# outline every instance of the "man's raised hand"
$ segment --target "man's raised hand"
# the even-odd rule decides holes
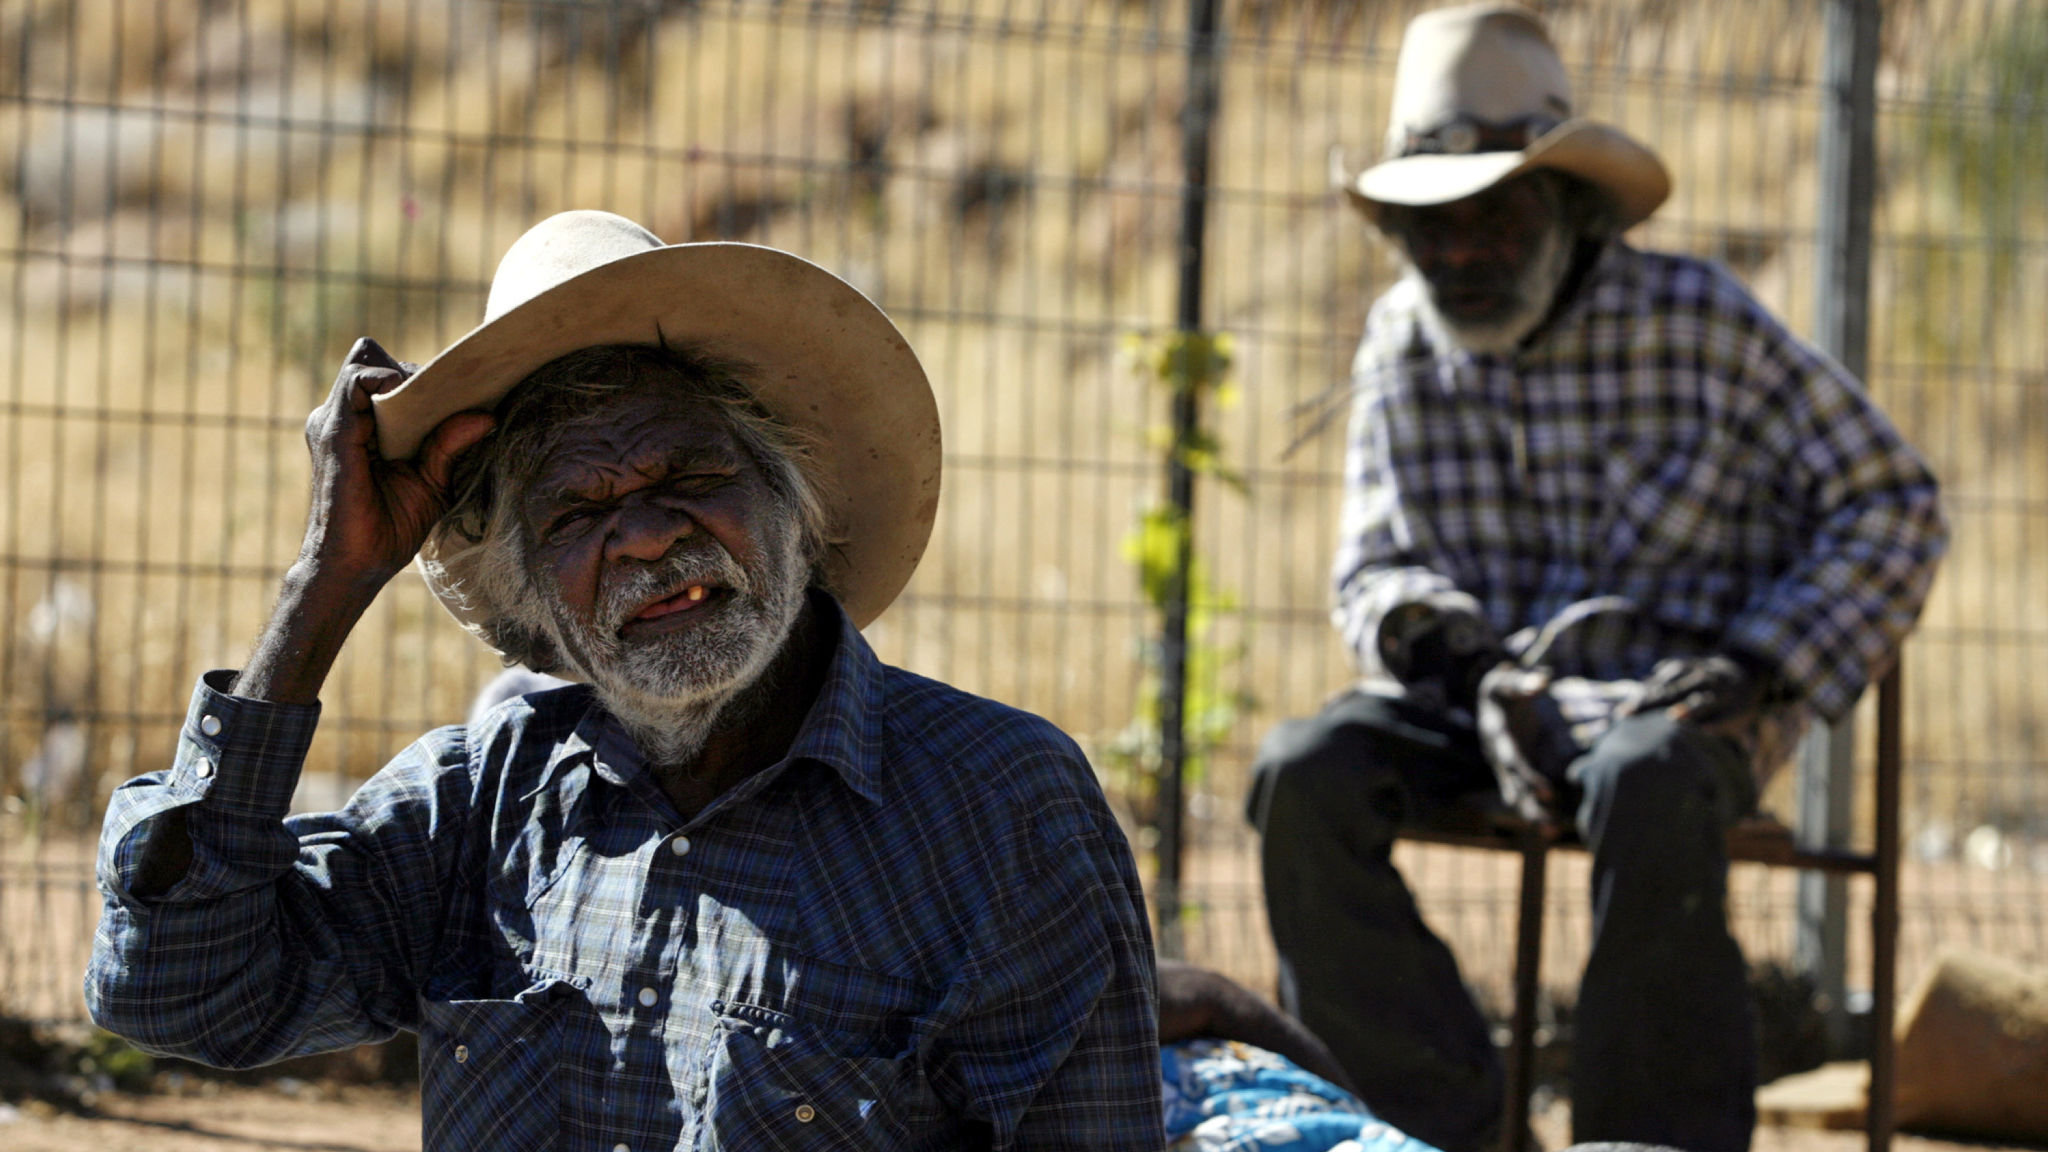
[[[311,506],[300,561],[353,583],[360,581],[371,594],[411,560],[448,506],[450,477],[455,459],[483,438],[495,424],[492,415],[475,411],[455,414],[435,429],[412,460],[386,461],[378,451],[372,399],[401,385],[417,368],[396,360],[372,339],[362,338],[349,350],[327,401],[308,416],[305,434],[313,465]]]
[[[378,450],[372,398],[400,385],[414,371],[366,337],[351,347],[326,403],[309,415],[305,432],[312,459],[312,490],[306,533],[298,559],[287,572],[273,613],[232,688],[237,695],[283,703],[312,704],[352,627],[390,578],[411,561],[447,507],[453,461],[489,433],[495,418],[484,412],[464,412],[448,418],[428,437],[415,459],[387,462]]]

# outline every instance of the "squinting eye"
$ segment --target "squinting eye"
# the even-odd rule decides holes
[[[569,538],[582,533],[598,518],[598,511],[593,508],[576,508],[559,516],[549,525],[548,536],[552,539],[559,540]]]

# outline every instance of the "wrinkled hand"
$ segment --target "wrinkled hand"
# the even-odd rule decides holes
[[[1475,718],[1482,754],[1492,769],[1503,801],[1522,818],[1541,823],[1554,822],[1563,811],[1569,790],[1566,768],[1581,753],[1566,721],[1549,692],[1551,675],[1547,669],[1527,669],[1513,663],[1500,663],[1485,673],[1479,684]]]
[[[367,585],[380,586],[410,561],[447,508],[453,461],[490,431],[495,420],[484,412],[460,412],[437,427],[411,461],[385,461],[377,449],[372,398],[396,387],[418,369],[395,359],[374,341],[363,337],[349,351],[327,401],[307,417],[305,434],[313,465],[312,500],[300,562],[342,573]]]
[[[1660,661],[1643,684],[1643,695],[1623,712],[1628,714],[1664,710],[1674,718],[1703,726],[1740,719],[1761,704],[1772,681],[1768,670],[1757,664],[1725,655],[1673,658]]]
[[[1443,593],[1401,605],[1387,614],[1379,629],[1378,646],[1382,665],[1421,702],[1473,708],[1482,676],[1506,657],[1501,643],[1468,596],[1461,593]]]

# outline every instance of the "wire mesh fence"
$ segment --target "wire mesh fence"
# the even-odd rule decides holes
[[[1134,563],[1165,485],[1160,438],[1171,396],[1149,366],[1174,323],[1188,30],[1182,5],[1158,0],[584,0],[18,0],[0,9],[0,786],[0,1009],[36,1018],[76,1018],[84,952],[98,911],[90,869],[97,815],[119,781],[165,763],[196,672],[239,662],[298,543],[307,477],[298,428],[358,334],[422,362],[478,320],[497,255],[541,215],[576,206],[617,210],[671,240],[735,239],[789,248],[848,278],[896,318],[933,377],[946,433],[946,488],[934,541],[908,593],[869,633],[885,659],[1047,715],[1083,743],[1149,862],[1150,653],[1159,625]],[[2048,822],[2042,799],[2048,547],[2048,204],[2037,191],[2048,170],[2048,16],[2020,0],[1901,0],[1884,5],[1870,387],[1944,477],[1956,543],[1907,660],[1905,980],[1945,941],[2036,957],[2048,949]],[[1315,709],[1350,673],[1326,613],[1342,436],[1328,427],[1367,306],[1396,268],[1329,186],[1330,149],[1376,153],[1400,29],[1419,5],[1360,0],[1242,0],[1226,5],[1204,276],[1207,325],[1231,338],[1231,381],[1209,418],[1222,468],[1195,493],[1203,603],[1190,639],[1192,739],[1183,891],[1189,955],[1268,988],[1272,966],[1242,798],[1251,750],[1274,721]],[[1723,260],[1799,331],[1813,330],[1823,7],[1789,0],[1579,0],[1544,4],[1586,109],[1659,148],[1677,192],[1635,240]],[[458,719],[495,666],[411,578],[398,580],[360,627],[331,680],[300,803],[329,806],[421,730]],[[1425,905],[1482,987],[1504,993],[1514,887],[1498,861],[1402,845]],[[1741,871],[1733,911],[1755,956],[1790,950],[1790,881]],[[1583,882],[1559,869],[1547,970],[1568,989],[1584,944]]]

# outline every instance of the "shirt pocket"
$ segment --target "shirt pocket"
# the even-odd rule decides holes
[[[780,1007],[722,1001],[715,1004],[707,1109],[708,1147],[725,1150],[777,1150],[944,1147],[952,1127],[928,1081],[921,1054],[929,995],[911,981],[807,960],[809,992],[777,997]]]
[[[575,991],[565,980],[543,979],[510,999],[422,1000],[420,1029],[424,1147],[427,1152],[489,1148],[496,1152],[552,1149],[557,1138],[562,1002]]]

